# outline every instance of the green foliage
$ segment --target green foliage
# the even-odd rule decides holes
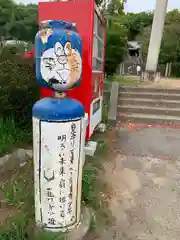
[[[122,60],[126,51],[127,43],[127,30],[125,26],[121,23],[121,16],[124,15],[123,8],[124,10],[124,0],[111,0],[108,4],[104,10],[104,15],[107,21],[107,35],[106,42],[107,40],[106,47],[105,70],[106,75],[113,75],[116,71],[117,67]]]
[[[28,233],[27,231],[29,220],[25,213],[24,215],[17,216],[12,219],[9,219],[9,220],[5,222],[7,223],[3,225],[3,228],[1,225],[0,234],[0,240],[28,240],[32,239],[32,233]]]
[[[0,18],[0,34],[2,39],[16,39],[20,40],[34,42],[34,37],[37,31],[37,19],[38,9],[37,5],[33,4],[24,5],[22,4],[16,4],[13,0],[9,0],[5,1],[4,0],[0,0],[0,10],[2,14]],[[123,58],[126,47],[127,34],[124,29],[125,29],[119,21],[117,24],[116,20],[112,20],[110,26],[108,27],[106,63],[106,70],[107,74],[112,74],[116,71],[116,67]],[[123,15],[123,10],[124,0],[111,0],[107,5],[101,0],[96,0],[96,4],[104,11],[105,15],[108,15],[108,18],[115,17],[117,20],[122,13]],[[0,67],[4,67],[2,64]]]
[[[22,215],[22,213],[17,214],[15,217],[8,219],[4,225],[0,227],[0,240],[47,240],[65,240],[66,238],[63,234],[57,233],[59,234],[55,233],[41,231],[37,231],[35,230],[37,229],[33,228],[34,223],[28,214],[24,212]]]
[[[84,176],[83,177],[83,185],[82,190],[83,190],[82,194],[82,198],[85,204],[90,206],[94,209],[98,209],[100,207],[99,205],[99,201],[97,201],[97,197],[96,194],[93,194],[97,188],[97,186],[95,186],[96,182],[97,173],[97,169],[94,168],[94,169],[86,167],[83,172]]]
[[[168,24],[166,25],[174,23],[175,24],[179,24],[180,22],[179,23],[180,19],[180,13],[179,9],[175,9],[173,10],[168,12],[166,16],[166,19],[165,24]]]
[[[125,76],[115,76],[114,79],[114,81],[119,82],[120,86],[138,86],[139,85],[139,81],[136,79],[132,79]]]
[[[152,12],[143,12],[139,13],[127,13],[126,15],[122,15],[120,18],[121,22],[128,30],[128,40],[135,40],[135,38],[138,34],[142,32],[144,28],[152,24],[153,16]]]
[[[180,35],[180,24],[179,26],[180,20],[180,11],[176,9],[175,10],[168,12],[166,18],[164,29],[163,39],[162,40],[160,53],[159,58],[159,63],[162,64],[166,64],[167,62],[171,62],[176,63],[180,62],[180,43],[179,39]],[[149,25],[141,31],[141,33],[137,36],[137,40],[142,41],[143,43],[143,51],[146,56],[147,56],[149,42],[151,31],[151,25]]]
[[[10,118],[2,119],[1,117],[0,122],[0,156],[1,156],[6,153],[13,149],[15,147],[21,146],[23,144],[28,144],[31,139],[31,132],[30,132],[27,130],[22,130],[22,128],[17,127],[17,126],[14,120]]]
[[[114,74],[119,63],[122,61],[127,49],[126,42],[128,40],[135,40],[139,41],[143,43],[143,49],[144,57],[148,56],[147,55],[148,48],[151,31],[151,27],[153,19],[153,12],[130,13],[124,14],[121,11],[121,14],[118,14],[113,11],[112,13],[110,8],[109,11],[112,14],[107,18],[110,19],[107,34],[107,50],[105,66],[105,70],[108,76]],[[178,72],[179,65],[180,59],[180,43],[179,39],[180,35],[180,12],[178,9],[174,9],[174,10],[167,13],[165,25],[164,29],[164,33],[160,51],[159,62],[161,64],[165,64],[168,62],[176,63],[173,68]]]
[[[0,34],[1,38],[2,36],[6,39],[16,39],[21,40],[34,41],[34,37],[37,31],[37,21],[38,9],[37,5],[33,4],[24,5],[22,4],[16,4],[14,1],[10,0],[0,0],[0,10],[1,14],[0,19]]]
[[[20,57],[16,55],[9,52],[9,49],[5,49],[7,50],[0,57],[0,84],[1,88],[0,95],[0,116],[7,117],[12,117],[18,125],[23,128],[30,124],[31,124],[31,117],[32,107],[35,102],[39,97],[39,88],[36,83],[36,80],[34,72],[34,63],[32,62],[26,61]]]
[[[170,24],[166,24],[164,29],[164,33],[162,41],[160,54],[159,59],[161,61],[159,62],[164,64],[168,62],[179,62],[180,60],[180,44],[179,40],[180,34],[180,25],[176,23],[172,23]]]
[[[110,1],[109,1],[106,7],[105,12],[107,14],[112,15],[110,16],[122,14],[124,9],[124,2],[126,1],[122,0],[112,0]]]
[[[85,165],[83,171],[82,192],[82,200],[85,205],[95,211],[95,220],[94,218],[96,228],[98,227],[96,226],[108,225],[112,221],[112,217],[107,207],[104,197],[104,193],[108,192],[109,188],[100,178],[100,173],[102,173],[103,169],[104,156],[108,153],[109,149],[104,134],[97,134],[94,136],[94,140],[98,142],[98,148],[97,148],[95,156],[91,157],[86,156],[86,160]]]
[[[1,199],[2,209],[5,205],[5,208],[8,213],[12,212],[9,218],[0,224],[0,240],[59,240],[66,240],[66,234],[54,234],[45,232],[35,227],[34,210],[34,198],[33,175],[33,161],[29,160],[25,165],[20,168],[18,166],[14,168],[11,174],[8,171],[8,181],[2,182],[0,183]],[[87,162],[84,167],[83,186],[83,190],[82,199],[85,204],[89,207],[93,208],[94,211],[96,211],[95,226],[103,224],[108,224],[112,219],[107,208],[104,204],[103,199],[103,195],[106,186],[99,177],[99,173],[102,169],[101,160],[104,161],[103,157],[105,153],[107,153],[108,148],[103,136],[103,140],[99,141],[99,147],[96,155]],[[7,166],[12,166],[9,162]],[[99,139],[99,135],[95,137]]]
[[[106,52],[105,71],[107,75],[112,75],[115,73],[118,66],[121,61],[122,61],[127,48],[127,30],[124,26],[117,23],[118,22],[112,21],[107,33],[107,39]]]
[[[28,179],[17,179],[12,178],[11,180],[2,185],[1,189],[3,193],[5,202],[11,205],[13,205],[19,207],[25,204],[27,204],[27,200],[31,199],[31,204],[34,201],[32,197],[33,193],[33,190],[29,188],[30,183],[26,180]],[[27,191],[27,190],[31,190],[32,191]],[[32,180],[31,183],[32,185]]]
[[[0,240],[47,240],[64,240],[61,234],[54,234],[45,232],[41,230],[41,231],[35,228],[34,211],[34,198],[33,175],[33,165],[30,159],[29,162],[24,166],[21,169],[17,168],[13,173],[9,180],[6,182],[1,184],[1,191],[3,196],[3,200],[1,200],[6,207],[7,211],[13,210],[14,214],[9,218],[5,220],[4,224],[1,224],[0,229]]]

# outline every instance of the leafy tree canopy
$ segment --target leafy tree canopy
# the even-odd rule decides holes
[[[0,13],[1,11],[0,20],[0,34],[1,38],[10,39],[16,39],[20,40],[33,41],[35,35],[37,30],[37,18],[38,10],[37,5],[33,4],[24,5],[22,4],[17,4],[12,0],[0,0]]]
[[[160,63],[165,64],[168,62],[176,62],[174,63],[180,62],[180,40],[179,42],[180,36],[180,12],[177,8],[175,10],[168,12],[166,18],[164,29],[164,32],[162,41],[160,53],[159,60]],[[143,42],[143,50],[145,54],[146,55],[147,55],[149,42],[151,31],[151,23],[150,25],[146,27],[137,35],[136,39]]]
[[[113,74],[115,71],[118,64],[122,61],[127,49],[127,40],[137,40],[143,42],[143,48],[145,55],[147,53],[153,18],[153,12],[129,13],[125,14],[123,10],[124,8],[124,0],[112,0],[108,1],[100,0],[96,0],[96,2],[103,12],[107,22],[107,36],[106,57],[105,68],[107,74]],[[37,31],[37,22],[38,8],[36,4],[30,4],[26,5],[22,4],[18,4],[13,0],[0,0],[0,34],[1,40],[6,39],[15,39],[32,42],[34,41],[34,37]],[[180,62],[180,43],[179,39],[180,35],[180,10],[176,9],[167,13],[163,37],[160,54],[160,63],[173,62]]]

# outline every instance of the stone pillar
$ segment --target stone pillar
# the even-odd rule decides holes
[[[50,88],[55,92],[54,97],[43,98],[34,104],[33,109],[33,142],[35,205],[35,218],[37,231],[45,231],[61,233],[66,233],[65,239],[70,240],[78,240],[83,239],[89,228],[91,219],[89,211],[85,208],[81,208],[81,200],[83,167],[85,159],[85,139],[86,135],[87,119],[84,107],[79,101],[70,98],[66,98],[66,91],[77,86],[81,83],[82,67],[82,39],[73,23],[67,22],[63,20],[53,21],[55,20],[44,21],[40,30],[37,34],[35,40],[36,66],[36,77],[40,84],[45,87]],[[51,63],[56,70],[59,65],[69,65],[69,59],[75,51],[77,55],[70,61],[72,66],[78,61],[80,67],[75,76],[69,69],[63,68],[56,74],[51,75]],[[72,46],[76,46],[75,50]]]
[[[145,79],[154,81],[155,79],[159,78],[159,74],[160,73],[156,74],[157,70],[158,61],[161,43],[163,34],[164,24],[166,13],[168,0],[156,0],[156,6],[155,8],[153,21],[150,39],[148,53],[146,67],[145,71],[146,71],[145,75]]]

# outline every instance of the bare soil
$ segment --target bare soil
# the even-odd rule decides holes
[[[100,220],[96,222],[95,231],[85,238],[87,240],[164,240],[179,240],[180,232],[179,228],[180,222],[179,216],[180,214],[180,191],[179,187],[180,179],[180,152],[179,148],[180,134],[180,129],[156,128],[132,128],[117,126],[117,129],[113,128],[106,134],[102,135],[107,142],[108,146],[108,150],[107,154],[103,155],[102,161],[103,169],[99,173],[99,177],[107,186],[101,193],[105,204],[102,204],[103,211],[108,212],[110,209],[109,221],[111,222],[106,226],[100,226]],[[3,174],[0,175],[0,183],[2,183],[17,173],[22,176],[27,169],[23,167],[18,170],[14,165],[14,161],[7,164]],[[0,224],[4,222],[8,217],[16,214],[16,210],[11,206],[3,202],[3,193],[0,192],[1,201],[0,214]],[[101,155],[99,153],[98,159]],[[97,159],[90,160],[96,161]]]
[[[7,183],[12,181],[12,177],[14,179],[19,179],[20,177],[25,175],[27,170],[27,166],[23,167],[20,166],[18,162],[14,161],[13,157],[12,159],[11,157],[0,169],[0,225],[7,221],[5,220],[14,216],[18,213],[18,211],[17,207],[12,204],[5,199],[5,194],[3,188],[3,186]]]
[[[4,223],[6,219],[10,218],[16,215],[17,213],[17,209],[16,211],[13,207],[7,206],[9,207],[1,207],[0,210],[0,225]]]
[[[180,79],[176,78],[161,78],[159,81],[155,82],[140,82],[140,77],[138,76],[128,75],[123,77],[124,79],[124,83],[125,83],[127,79],[127,83],[128,85],[128,80],[132,80],[136,82],[137,80],[137,84],[139,87],[150,88],[148,87],[157,88],[165,88],[169,89],[174,88],[179,88],[180,90]]]
[[[179,240],[179,236],[180,232],[178,227],[180,223],[179,215],[180,209],[179,191],[180,173],[180,157],[179,142],[180,130],[164,128],[137,128],[132,130],[121,126],[118,130],[118,136],[115,141],[116,145],[114,149],[116,155],[109,156],[109,160],[104,163],[104,167],[105,171],[104,178],[111,186],[112,190],[108,199],[109,207],[114,218],[111,226],[101,231],[99,236],[96,240],[166,240]]]
[[[158,82],[150,83],[152,82],[147,83],[143,83],[139,85],[145,87],[161,88],[166,88],[170,89],[173,88],[171,89],[177,88],[175,89],[179,88],[180,90],[180,79],[168,78],[169,79],[161,78]]]

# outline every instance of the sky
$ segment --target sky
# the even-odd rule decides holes
[[[127,0],[127,3],[125,7],[125,11],[128,12],[139,12],[144,11],[153,10],[155,6],[156,0]],[[168,10],[171,10],[175,8],[180,8],[180,0],[169,0],[168,6]],[[23,4],[32,3],[38,3],[38,0],[15,0],[18,2],[25,3]],[[49,0],[45,0],[43,1],[47,1]]]
[[[140,12],[144,11],[153,10],[155,8],[156,0],[127,0],[127,5],[126,3],[125,10],[128,12]],[[171,10],[175,8],[180,8],[180,0],[169,0],[168,3],[168,10]]]

